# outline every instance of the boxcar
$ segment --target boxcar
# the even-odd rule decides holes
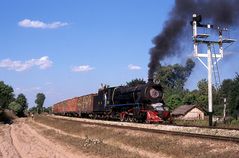
[[[93,108],[95,101],[95,99],[94,99],[96,95],[97,94],[88,94],[90,95],[86,95],[84,96],[78,97],[78,103],[79,111],[81,115],[88,115],[93,113]]]
[[[71,99],[65,100],[54,105],[53,106],[53,113],[56,114],[60,115],[75,116],[88,115],[93,113],[93,106],[95,101],[94,97],[95,99],[96,94],[90,94],[88,95],[83,96],[79,97],[76,97]]]

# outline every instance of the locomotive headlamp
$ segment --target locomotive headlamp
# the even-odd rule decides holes
[[[160,95],[159,91],[153,88],[151,89],[150,89],[149,93],[152,98],[158,98]]]

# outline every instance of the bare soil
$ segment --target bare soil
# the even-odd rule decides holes
[[[69,150],[65,147],[60,145],[56,142],[46,139],[43,135],[39,135],[30,125],[29,127],[29,123],[30,122],[25,119],[19,119],[13,124],[9,125],[5,125],[1,124],[0,127],[0,157],[7,158],[41,158],[48,158],[52,157],[63,158],[68,158],[76,157],[79,156],[75,154],[70,150]],[[85,154],[84,157],[88,157]]]
[[[154,134],[145,132],[114,128],[95,125],[88,125],[75,121],[52,118],[47,116],[39,116],[34,118],[34,120],[30,119],[20,119],[15,123],[11,125],[0,125],[0,157],[22,157],[26,158],[35,157],[93,157],[100,158],[104,157],[115,158],[122,158],[157,157],[183,157],[181,158],[188,157],[214,157],[218,158],[223,157],[238,157],[239,153],[239,144],[228,142],[216,141],[194,138],[175,136],[160,134]]]

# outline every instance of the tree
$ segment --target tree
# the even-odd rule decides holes
[[[223,81],[221,85],[220,92],[224,97],[229,97],[232,89],[233,88],[233,84],[234,84],[232,79],[227,79],[223,80]]]
[[[182,100],[183,104],[192,105],[197,104],[197,98],[196,100],[197,96],[195,93],[189,92],[188,93],[187,92],[183,98],[183,102]]]
[[[23,95],[22,93],[18,95],[16,101],[18,103],[21,105],[20,111],[16,114],[19,116],[24,116],[25,114],[24,113],[26,109],[27,111],[28,105],[27,100],[24,94]]]
[[[48,108],[42,107],[44,108],[44,112],[51,113],[52,113],[52,107],[46,107]]]
[[[208,95],[208,83],[206,79],[203,79],[199,81],[197,85],[199,94],[202,95]]]
[[[2,81],[0,81],[0,109],[4,109],[8,107],[9,103],[11,103],[14,99],[13,88],[11,86],[7,85]]]
[[[139,79],[137,78],[130,81],[131,82],[126,82],[127,86],[136,86],[142,84],[146,84],[146,83],[143,79]]]
[[[33,113],[37,113],[38,112],[37,107],[34,106],[34,107],[29,108],[29,112]]]
[[[231,115],[232,113],[234,117],[237,117],[237,110],[239,99],[239,74],[237,73],[236,72],[236,76],[233,80],[233,88],[231,90],[231,96],[230,105],[230,109]]]
[[[197,85],[198,89],[196,92],[196,101],[198,105],[199,106],[204,109],[208,109],[208,83],[206,79],[201,79],[203,80],[198,81]]]
[[[233,113],[235,118],[238,119],[239,113],[239,95],[236,99],[236,101],[234,113]]]
[[[238,102],[239,94],[239,75],[237,72],[236,75],[234,79],[228,79],[223,81],[221,87],[220,92],[223,96],[223,97],[227,98],[227,111],[228,111],[230,115],[236,116],[238,112],[237,112],[239,101]]]
[[[9,109],[14,111],[16,115],[17,114],[21,111],[21,106],[18,102],[14,101],[10,103],[8,107]]]
[[[172,96],[168,97],[166,101],[168,106],[170,109],[174,109],[180,105],[182,105],[182,99],[179,94],[173,94],[175,95],[170,95]]]
[[[208,96],[206,95],[198,95],[197,100],[197,104],[201,107],[205,109],[208,109]]]
[[[165,66],[161,66],[159,67],[154,75],[154,79],[156,83],[160,83],[164,89],[165,95],[164,97],[166,101],[166,105],[170,106],[171,110],[172,109],[183,103],[183,98],[185,94],[184,86],[187,80],[191,73],[193,68],[194,68],[195,64],[192,60],[193,59],[187,59],[185,66],[177,64]]]
[[[43,105],[45,100],[45,95],[43,93],[39,93],[36,95],[36,99],[35,102],[37,105],[38,114],[39,113],[41,113],[43,109]]]
[[[186,64],[185,66],[184,66],[177,64],[165,66],[160,66],[154,76],[154,78],[156,82],[160,82],[165,89],[174,89],[183,90],[184,85],[191,73],[195,65],[195,62],[192,61],[192,59],[187,59]]]

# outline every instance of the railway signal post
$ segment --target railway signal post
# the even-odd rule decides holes
[[[212,120],[213,112],[212,92],[212,71],[213,67],[217,64],[217,62],[223,58],[223,44],[228,43],[232,43],[236,41],[233,39],[223,39],[222,36],[222,31],[227,31],[227,29],[225,28],[221,28],[208,24],[201,24],[201,20],[202,20],[200,15],[193,14],[193,18],[191,23],[193,27],[193,36],[194,56],[195,57],[199,60],[208,71],[208,104],[209,122],[209,126],[212,126],[213,124]],[[209,29],[217,29],[219,33],[219,37],[218,40],[208,40],[209,34],[198,34],[197,30],[199,26],[200,27],[201,27]],[[198,49],[199,44],[206,45],[207,49],[206,53],[199,52]],[[218,45],[218,52],[214,52],[213,55],[211,49],[213,45]],[[207,59],[207,63],[206,65],[202,59],[202,58],[206,58]]]

